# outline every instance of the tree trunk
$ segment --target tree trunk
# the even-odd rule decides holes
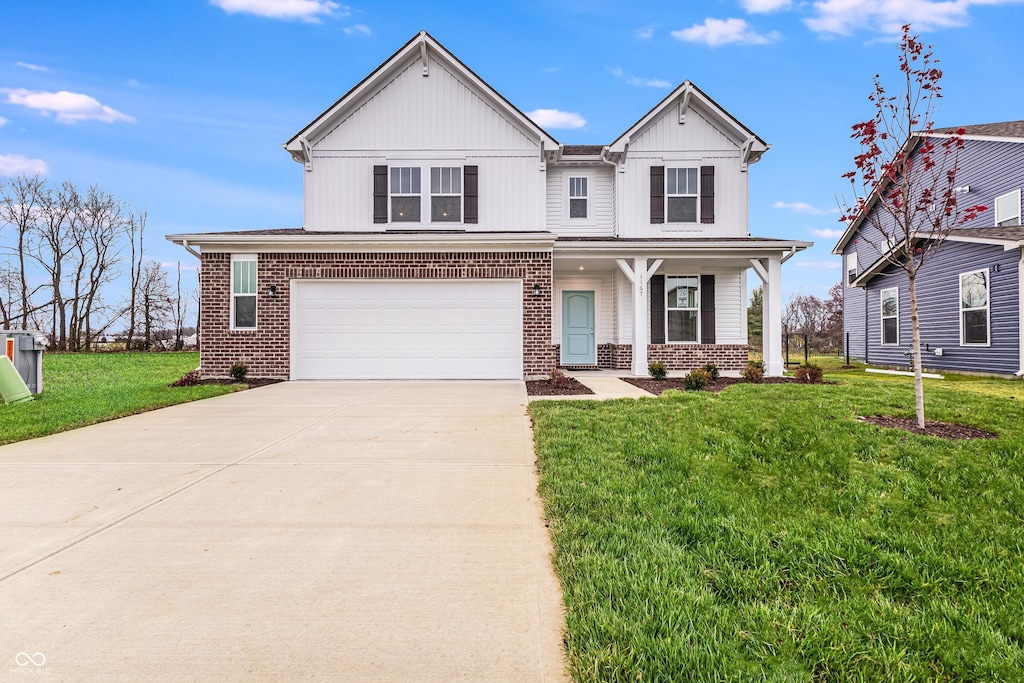
[[[921,340],[916,289],[916,269],[908,273],[908,282],[911,312],[912,334],[913,338],[912,346],[914,369],[915,395],[915,401],[917,425],[920,429],[925,429],[924,400],[921,347]]]

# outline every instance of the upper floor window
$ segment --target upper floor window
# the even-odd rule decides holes
[[[666,168],[666,189],[667,221],[671,223],[696,223],[698,219],[697,208],[698,196],[698,168]]]
[[[256,329],[257,302],[257,255],[250,255],[234,254],[231,261],[231,329]]]
[[[417,167],[390,167],[390,190],[391,222],[421,222],[421,169]]]
[[[699,302],[699,278],[695,276],[668,276],[666,280],[666,294],[667,298],[666,311],[667,320],[666,331],[666,342],[698,342]]]
[[[847,285],[852,287],[857,277],[858,261],[856,252],[852,252],[847,255],[846,269],[847,273]]]
[[[881,345],[899,345],[899,311],[898,288],[882,289],[880,293],[881,325]]]
[[[432,167],[430,171],[431,177],[431,222],[461,222],[462,216],[462,167]]]
[[[959,279],[960,301],[961,345],[989,345],[989,271],[985,269],[961,274]]]
[[[995,198],[995,226],[1013,226],[1020,225],[1021,221],[1021,191],[1018,189]]]
[[[588,178],[584,176],[570,176],[568,179],[569,187],[568,185],[569,219],[586,219],[588,216],[588,201],[589,199]]]

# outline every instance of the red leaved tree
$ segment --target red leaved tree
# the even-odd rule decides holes
[[[848,224],[860,220],[858,239],[872,248],[878,258],[904,272],[908,280],[913,338],[912,349],[915,378],[917,424],[922,429],[925,425],[920,332],[916,280],[921,269],[954,228],[977,217],[986,206],[958,206],[956,181],[964,132],[962,128],[951,134],[936,134],[933,130],[933,117],[942,96],[940,83],[942,76],[931,45],[923,45],[907,24],[903,28],[899,48],[900,90],[892,95],[883,86],[879,75],[874,76],[874,89],[869,99],[874,109],[873,118],[852,126],[852,136],[860,144],[860,153],[854,157],[855,169],[842,176],[851,182],[853,200],[841,199],[842,221]]]

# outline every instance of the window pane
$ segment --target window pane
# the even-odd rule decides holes
[[[441,191],[441,168],[435,167],[431,167],[431,194],[439,194]]]
[[[667,202],[668,206],[668,222],[680,222],[695,223],[697,219],[697,201],[695,197],[669,197]]]
[[[984,310],[979,310],[975,311],[963,311],[963,331],[965,344],[988,344],[988,332],[987,328],[988,312]]]
[[[995,198],[995,218],[997,226],[1012,225],[1017,225],[1020,221],[1019,194],[1015,191]]]
[[[461,179],[462,169],[458,167],[452,167],[450,170],[451,186],[450,193],[457,194],[461,194]]]
[[[457,222],[461,221],[461,197],[431,197],[431,218],[432,222]]]
[[[983,272],[968,273],[961,276],[961,306],[963,309],[984,307],[988,305],[987,279],[987,273]]]
[[[898,344],[898,319],[893,317],[894,318],[887,318],[882,320],[882,329],[883,335],[882,344]]]
[[[232,266],[233,268],[233,280],[232,289],[233,293],[250,294],[256,293],[256,261],[234,261]]]
[[[391,202],[391,222],[420,222],[420,198],[418,197],[392,197]]]
[[[697,293],[698,281],[696,277],[669,277],[666,284],[668,291],[668,308],[697,308]]]
[[[587,199],[570,199],[570,218],[587,218]]]
[[[667,341],[674,342],[693,342],[697,341],[697,311],[690,311],[668,310],[668,328]]]
[[[235,314],[234,327],[239,328],[254,328],[256,325],[256,296],[237,296],[234,298],[235,306]]]
[[[392,167],[390,170],[390,181],[391,193],[400,193],[400,185],[401,169],[398,167]]]
[[[896,316],[898,312],[897,296],[895,292],[885,292],[882,297],[881,308],[883,317]]]

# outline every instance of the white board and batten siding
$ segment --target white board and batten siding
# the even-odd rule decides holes
[[[618,343],[616,324],[618,308],[618,298],[616,294],[616,275],[613,271],[591,276],[578,276],[574,275],[560,276],[557,272],[554,276],[553,286],[554,294],[552,302],[552,343],[560,345],[562,330],[562,305],[563,291],[595,291],[595,343],[599,345]]]
[[[522,379],[522,284],[519,280],[433,281],[387,280],[297,280],[292,283],[291,379]]]
[[[605,163],[599,166],[549,166],[547,172],[546,195],[546,216],[547,230],[561,236],[603,236],[610,237],[615,234],[615,186],[614,169]],[[586,219],[570,219],[568,213],[568,180],[569,176],[583,176],[588,178],[588,215]]]
[[[479,222],[475,224],[444,224],[439,228],[487,231],[543,230],[544,216],[545,173],[541,170],[540,144],[533,134],[499,112],[487,96],[473,89],[431,56],[428,77],[422,76],[422,64],[417,58],[383,87],[376,91],[320,139],[312,141],[312,171],[305,173],[305,228],[314,231],[378,231],[384,228],[435,228],[440,226],[400,224],[388,227],[373,223],[373,165],[479,166]],[[423,191],[429,194],[429,175],[423,178]]]

